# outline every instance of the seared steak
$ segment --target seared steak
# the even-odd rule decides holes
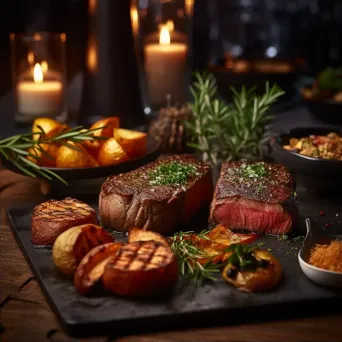
[[[133,227],[165,233],[169,233],[175,230],[176,226],[187,223],[202,207],[210,203],[213,191],[211,168],[207,165],[198,161],[190,155],[176,155],[151,163],[129,173],[109,177],[102,186],[99,198],[99,209],[102,225],[115,231],[126,232]],[[165,179],[161,170],[170,171]],[[185,178],[186,170],[190,173]]]
[[[210,216],[210,222],[222,224],[232,229],[244,229],[255,232],[265,234],[288,234],[297,223],[298,219],[298,211],[294,177],[291,174],[283,165],[267,163],[262,162],[258,163],[239,161],[234,162],[225,162],[222,167],[220,176],[215,189],[214,198],[211,205]]]
[[[72,227],[84,224],[98,224],[98,222],[95,210],[85,203],[76,199],[68,197],[62,200],[50,200],[40,204],[34,208],[34,209],[31,219],[32,243],[36,245],[52,245],[58,236],[66,230]]]

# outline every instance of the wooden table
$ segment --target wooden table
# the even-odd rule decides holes
[[[68,336],[64,333],[57,320],[47,303],[24,257],[15,240],[5,219],[5,208],[24,202],[39,201],[42,197],[39,183],[35,180],[14,174],[6,170],[0,169],[0,205],[1,209],[0,224],[0,287],[1,291],[0,304],[0,341],[61,341],[142,341],[146,342],[151,341],[165,342],[170,341],[286,341],[342,341],[342,314],[328,316],[317,309],[319,316],[281,321],[243,324],[236,326],[215,327],[202,329],[193,329],[182,331],[161,332],[112,338],[107,336],[91,338],[76,339]]]

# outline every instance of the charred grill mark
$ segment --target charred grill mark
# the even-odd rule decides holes
[[[33,214],[33,218],[44,220],[50,220],[52,217],[54,221],[60,221],[73,219],[77,219],[95,213],[93,209],[86,204],[78,201],[69,199],[60,201],[53,200],[43,203],[37,207]]]
[[[131,270],[138,271],[144,271],[148,270],[152,268],[161,268],[165,266],[172,261],[173,254],[169,251],[167,247],[162,246],[158,243],[154,241],[148,241],[146,242],[137,242],[126,245],[121,248],[119,252],[111,263],[111,267],[122,269],[127,271]]]

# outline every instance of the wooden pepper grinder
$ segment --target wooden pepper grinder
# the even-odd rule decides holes
[[[83,125],[90,125],[101,117],[120,116],[121,127],[132,128],[145,124],[145,118],[142,106],[139,84],[138,70],[136,62],[130,17],[130,1],[96,0],[88,0],[88,9],[89,29],[85,65],[85,73],[79,123]]]

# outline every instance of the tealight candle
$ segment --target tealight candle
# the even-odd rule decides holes
[[[18,112],[21,114],[34,116],[45,115],[55,115],[60,110],[62,93],[63,87],[62,82],[57,79],[53,80],[48,80],[44,79],[43,68],[47,74],[47,62],[41,64],[36,63],[33,72],[33,81],[26,80],[22,80],[17,83],[17,96]]]
[[[150,43],[145,46],[145,69],[147,86],[150,102],[153,108],[158,108],[164,106],[166,103],[166,97],[169,93],[173,102],[183,103],[184,99],[184,80],[186,68],[186,64],[188,47],[185,43],[171,43],[170,33],[167,26],[163,26],[160,32],[159,43]]]

